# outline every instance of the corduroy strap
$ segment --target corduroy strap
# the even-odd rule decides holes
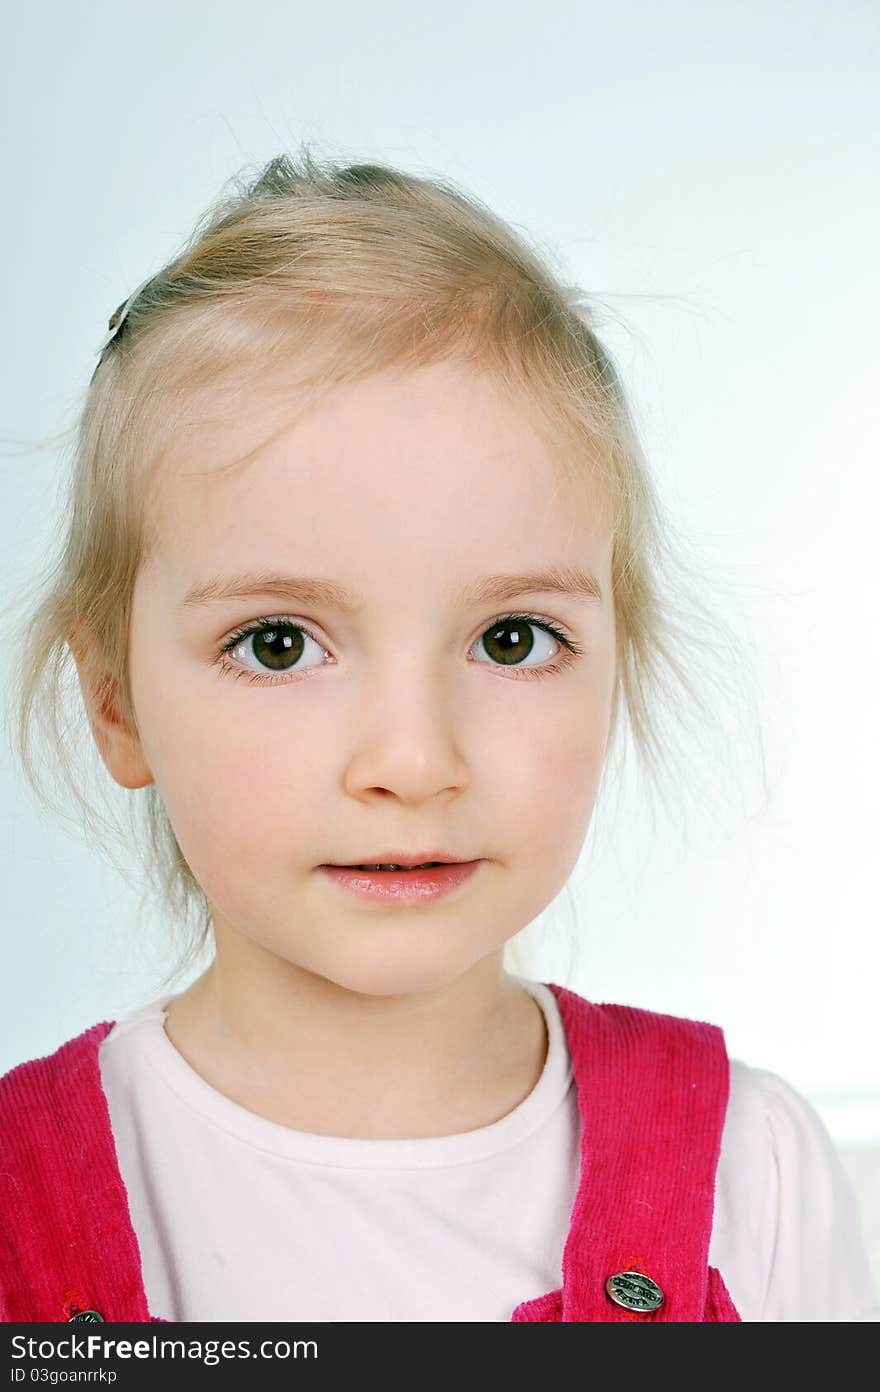
[[[77,1309],[97,1310],[106,1321],[149,1321],[138,1244],[130,1219],[127,1197],[119,1170],[106,1098],[101,1083],[98,1050],[113,1021],[94,1025],[47,1057],[21,1063],[0,1079],[0,1286],[3,1321],[66,1321]]]
[[[714,1201],[714,1183],[729,1086],[729,1064],[719,1027],[615,1005],[595,1005],[553,983],[547,983],[556,995],[573,1062],[582,1124],[581,1177],[563,1257],[563,1287],[515,1307],[513,1321],[740,1320],[718,1272],[707,1267]],[[23,1063],[0,1079],[0,1317],[5,1321],[58,1321],[68,1319],[73,1306],[98,1310],[107,1321],[149,1321],[137,1240],[131,1222],[99,1069],[99,1046],[113,1025],[103,1021],[44,1058]],[[623,1270],[640,1270],[661,1285],[666,1300],[657,1312],[637,1316],[613,1304],[604,1292],[607,1277]]]
[[[715,1177],[729,1093],[729,1063],[722,1030],[718,1026],[619,1005],[596,1005],[554,983],[546,983],[556,995],[572,1058],[582,1124],[580,1181],[563,1256],[563,1287],[516,1307],[514,1321],[671,1321],[740,1320],[718,1272],[709,1273],[708,1256],[714,1206]],[[624,1271],[638,1271],[650,1277],[663,1290],[664,1302],[654,1313],[633,1313],[615,1304],[606,1293],[607,1278]]]

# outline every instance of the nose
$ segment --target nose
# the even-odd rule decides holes
[[[372,681],[352,719],[355,723],[350,752],[344,768],[345,791],[355,797],[379,794],[392,795],[404,803],[420,803],[444,792],[461,791],[468,782],[468,767],[460,741],[461,713],[449,684],[443,684],[435,672],[421,674],[411,665],[403,669],[396,663],[385,679]]]

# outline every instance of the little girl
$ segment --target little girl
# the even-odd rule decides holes
[[[665,532],[616,371],[591,326],[590,308],[509,227],[460,189],[377,165],[335,167],[304,153],[277,159],[215,208],[181,254],[138,288],[111,318],[79,426],[66,547],[54,584],[21,630],[21,729],[69,650],[101,761],[145,813],[141,839],[171,923],[191,929],[173,979],[210,943],[211,963],[185,991],[162,995],[121,1021],[101,1023],[0,1079],[0,1300],[5,1321],[859,1321],[880,1319],[853,1196],[827,1131],[804,1099],[776,1075],[728,1058],[719,1026],[586,999],[567,987],[506,969],[505,946],[560,893],[579,857],[623,716],[649,769],[658,756],[660,698],[671,674],[695,700],[682,644],[659,579]]]

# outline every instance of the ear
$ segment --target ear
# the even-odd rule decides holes
[[[75,662],[92,733],[104,763],[114,780],[123,787],[133,789],[145,786],[154,781],[139,738],[129,730],[125,722],[122,703],[117,687],[100,662],[95,645],[86,634],[86,630],[78,623],[67,639]]]

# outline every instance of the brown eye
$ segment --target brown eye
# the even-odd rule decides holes
[[[235,631],[221,646],[217,660],[221,669],[236,678],[245,677],[252,683],[281,683],[305,670],[319,667],[332,660],[327,650],[304,626],[286,619],[268,618]],[[584,653],[579,643],[548,621],[521,614],[514,614],[500,619],[482,633],[474,647],[482,647],[484,655],[479,661],[523,672],[524,676],[540,677],[566,668]],[[309,644],[312,649],[312,660],[302,660]]]
[[[518,617],[512,617],[503,620],[494,625],[481,636],[479,642],[492,661],[505,666],[537,665],[554,657],[558,641],[548,627],[536,621]],[[529,657],[537,647],[537,662],[525,663],[525,659]],[[534,632],[541,636],[536,642]],[[548,647],[549,651],[541,651],[542,647]]]
[[[325,650],[307,631],[293,623],[269,621],[236,633],[223,650],[233,656],[241,649],[241,665],[243,670],[252,674],[286,673],[321,664],[325,655]],[[316,661],[301,661],[308,644],[313,648]],[[248,655],[256,661],[256,666],[245,660]]]
[[[261,630],[253,635],[253,654],[261,664],[272,670],[282,671],[296,665],[304,649],[304,634],[298,628],[278,628]]]

